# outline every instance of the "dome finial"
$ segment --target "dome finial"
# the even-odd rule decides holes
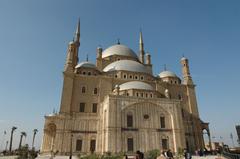
[[[88,63],[88,54],[86,54],[86,60]]]
[[[120,45],[120,38],[117,39],[117,44]]]
[[[164,71],[168,70],[167,69],[167,67],[165,63],[164,65]]]

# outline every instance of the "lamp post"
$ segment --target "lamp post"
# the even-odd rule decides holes
[[[6,141],[5,151],[7,151],[8,143],[8,141]]]
[[[230,137],[232,141],[233,149],[235,147],[233,138],[233,134],[231,132]]]
[[[0,149],[4,149],[5,139],[5,137],[7,133],[5,130],[3,133],[3,137]]]
[[[71,131],[70,145],[70,154],[69,159],[72,159],[72,145],[73,135]]]
[[[12,150],[12,146],[13,136],[14,131],[18,128],[14,126],[13,125],[11,132],[10,143],[9,152],[13,151]]]

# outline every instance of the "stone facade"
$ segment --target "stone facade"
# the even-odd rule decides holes
[[[114,153],[121,152],[126,152],[130,153],[139,150],[144,152],[155,149],[170,149],[175,152],[180,148],[187,148],[191,151],[204,147],[204,143],[202,134],[203,124],[199,117],[197,102],[195,92],[195,86],[190,75],[188,59],[184,58],[180,60],[182,65],[183,81],[172,72],[166,70],[155,77],[152,73],[151,54],[145,54],[144,50],[142,32],[140,35],[139,57],[130,49],[119,43],[107,49],[97,48],[96,65],[86,61],[78,64],[78,51],[80,44],[80,23],[78,25],[74,41],[70,42],[68,48],[66,61],[63,73],[64,77],[61,103],[59,112],[45,116],[44,134],[41,149],[41,153],[45,154],[58,151],[60,154],[65,155],[71,153],[85,153],[94,152],[99,153],[110,152]]]

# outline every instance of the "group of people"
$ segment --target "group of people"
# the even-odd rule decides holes
[[[174,157],[172,152],[169,148],[168,150],[165,150],[161,152],[160,156],[157,157],[157,159],[174,159]],[[135,159],[144,159],[144,153],[140,151],[136,151]],[[184,154],[184,159],[192,159],[192,156],[190,152],[188,151],[186,150],[188,149],[184,149],[184,153],[183,156]],[[124,159],[128,159],[128,156],[126,155],[125,154]]]
[[[162,151],[162,154],[161,152],[160,156],[157,157],[157,159],[173,159],[174,158],[173,155],[172,151],[169,149],[167,150]]]

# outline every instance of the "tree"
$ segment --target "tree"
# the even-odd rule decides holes
[[[26,132],[21,132],[20,140],[19,145],[19,149],[21,149],[22,142],[22,138],[27,136]]]
[[[12,151],[12,147],[13,135],[14,131],[18,128],[17,127],[13,126],[11,132],[10,142],[9,151],[10,153]]]
[[[32,150],[34,147],[34,143],[36,134],[38,131],[39,130],[35,129],[33,131],[33,135],[32,146]]]

